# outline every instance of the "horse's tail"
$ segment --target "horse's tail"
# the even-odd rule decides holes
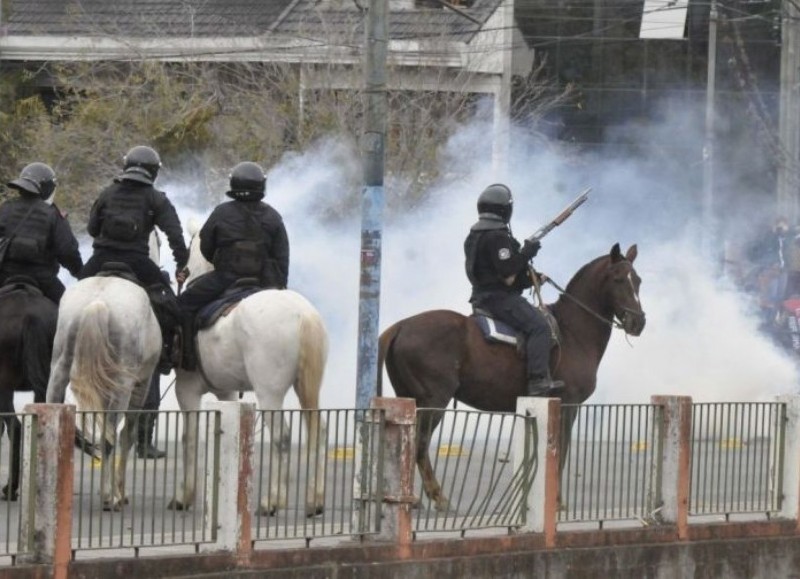
[[[49,378],[54,335],[52,328],[48,326],[47,320],[43,319],[44,311],[38,314],[30,312],[24,319],[20,336],[20,347],[18,351],[20,355],[19,365],[22,369],[25,382],[29,385],[34,393],[34,402],[44,402]]]
[[[125,375],[129,373],[119,362],[110,343],[110,315],[107,305],[101,301],[93,301],[83,309],[79,320],[75,340],[73,363],[69,373],[74,394],[79,406],[85,410],[100,410],[106,407],[108,402],[114,398],[117,392],[122,386]]]
[[[388,328],[380,335],[377,368],[376,395],[379,397],[383,395],[382,390],[383,367],[385,362],[387,365],[387,372],[389,362],[387,359],[393,344],[400,332],[401,324],[398,322]]]
[[[302,408],[315,410],[319,408],[321,383],[323,379],[328,350],[328,341],[327,332],[321,317],[317,311],[303,315],[301,319],[299,337],[299,355],[297,375],[295,390]]]

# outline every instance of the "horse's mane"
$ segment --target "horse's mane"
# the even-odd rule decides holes
[[[602,255],[598,257],[587,263],[578,270],[573,276],[568,283],[565,290],[567,293],[571,293],[571,290],[574,290],[574,286],[586,275],[587,271],[591,269],[597,265],[600,261],[608,258],[608,255]]]

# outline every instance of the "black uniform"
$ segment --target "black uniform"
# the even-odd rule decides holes
[[[24,195],[19,198],[7,201],[0,208],[0,236],[13,236],[6,254],[4,262],[0,266],[0,284],[13,275],[26,275],[34,279],[48,298],[58,303],[66,289],[57,276],[60,265],[64,267],[74,276],[78,275],[83,265],[77,242],[68,222],[54,205],[49,204],[35,196]]]
[[[529,379],[538,380],[549,376],[549,353],[552,346],[552,339],[549,327],[542,313],[521,295],[522,291],[532,285],[528,267],[528,258],[520,253],[520,244],[511,234],[506,224],[498,217],[488,214],[482,214],[479,221],[473,225],[464,245],[467,275],[473,287],[470,301],[475,306],[486,310],[494,317],[504,322],[525,335],[527,354],[527,373]],[[509,279],[514,279],[510,285],[505,282]]]
[[[205,305],[217,298],[239,278],[250,277],[257,278],[261,286],[268,288],[283,288],[287,287],[289,264],[289,245],[286,230],[280,214],[269,205],[257,199],[236,199],[217,206],[200,231],[200,250],[203,256],[214,265],[215,269],[191,283],[178,298],[185,315],[192,316]]]
[[[87,229],[90,235],[95,238],[93,243],[94,253],[81,271],[80,278],[90,277],[98,273],[106,262],[122,262],[129,265],[141,282],[147,286],[163,283],[159,267],[149,257],[149,238],[155,225],[166,234],[178,270],[184,268],[188,260],[188,252],[175,208],[163,192],[157,190],[150,185],[127,179],[119,179],[102,192],[92,208]]]

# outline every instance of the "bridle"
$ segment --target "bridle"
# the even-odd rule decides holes
[[[598,313],[574,296],[568,293],[565,289],[548,277],[544,280],[555,288],[560,294],[570,300],[586,312],[605,324],[613,328],[619,329],[627,333],[625,329],[624,322],[628,314],[636,315],[640,315],[640,313],[628,307],[622,307],[623,312],[622,321],[613,318],[608,318]]]

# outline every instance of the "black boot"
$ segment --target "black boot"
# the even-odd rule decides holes
[[[159,459],[166,457],[166,452],[158,449],[152,444],[152,441],[155,428],[155,424],[156,414],[142,414],[139,418],[139,422],[137,428],[137,454],[138,458],[147,459]]]
[[[184,370],[191,371],[195,371],[197,367],[197,360],[195,348],[194,333],[194,321],[193,317],[187,316],[189,320],[184,320],[182,325],[181,342],[182,347],[181,366]]]
[[[160,357],[157,368],[158,372],[163,375],[169,374],[173,368],[173,356],[174,330],[171,329],[167,330],[162,328],[162,348]]]
[[[181,324],[182,320],[181,311],[175,296],[168,284],[153,284],[146,289],[148,293],[152,307],[162,333],[162,349],[157,368],[160,374],[164,375],[169,374],[173,367],[172,358],[172,347],[176,330]]]
[[[536,397],[558,397],[563,393],[564,387],[564,381],[554,381],[548,377],[529,377],[527,384],[526,393],[527,396]]]

